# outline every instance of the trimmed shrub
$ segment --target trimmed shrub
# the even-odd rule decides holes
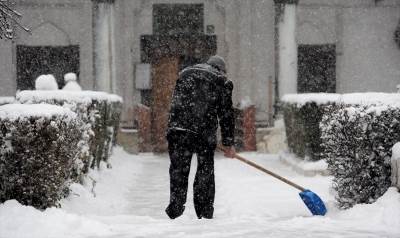
[[[398,107],[381,104],[377,105],[357,105],[349,106],[341,105],[328,107],[322,119],[321,124],[323,156],[327,160],[329,172],[334,176],[333,183],[333,187],[336,192],[336,198],[341,208],[348,208],[358,203],[371,203],[384,194],[391,184],[390,178],[391,174],[390,167],[391,149],[394,144],[400,140],[400,111]]]
[[[42,209],[52,206],[56,206],[58,200],[65,196],[68,192],[68,187],[74,172],[75,166],[79,162],[81,150],[80,146],[81,140],[81,131],[82,123],[75,113],[68,109],[57,106],[44,104],[38,105],[9,104],[9,105],[0,106],[0,203],[10,199],[17,199],[21,204],[30,205]]]
[[[287,95],[283,98],[283,110],[287,141],[289,150],[299,158],[315,161],[322,159],[323,148],[321,146],[321,132],[319,126],[326,106],[337,103],[336,102],[339,98],[339,94],[327,94],[309,94]]]
[[[59,105],[66,107],[77,113],[80,118],[84,123],[82,130],[82,159],[81,157],[82,165],[78,172],[78,176],[87,173],[89,168],[99,167],[101,161],[107,162],[111,152],[112,142],[116,135],[114,135],[117,131],[110,133],[108,128],[113,124],[113,128],[117,128],[119,124],[119,118],[122,106],[122,99],[116,95],[111,95],[104,92],[84,91],[23,91],[17,94],[17,100],[22,103],[45,103]],[[113,123],[108,121],[113,120]]]
[[[118,97],[111,96],[108,102],[107,103],[107,111],[106,116],[107,114],[106,123],[106,137],[103,155],[104,156],[102,160],[104,161],[108,161],[108,159],[112,152],[113,147],[116,145],[117,140],[117,136],[119,128],[120,117],[122,112],[122,104]]]

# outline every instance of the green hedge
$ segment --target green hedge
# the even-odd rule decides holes
[[[59,105],[70,108],[72,111],[76,112],[81,119],[86,125],[86,132],[82,133],[82,139],[86,144],[87,153],[82,153],[84,156],[83,160],[82,174],[87,173],[89,168],[94,168],[100,166],[101,161],[107,162],[113,146],[118,129],[120,116],[122,109],[122,100],[119,96],[108,94],[103,92],[85,91],[71,92],[73,91],[21,91],[16,97],[19,102],[27,104],[34,103],[45,103]]]
[[[52,105],[31,105],[9,104],[10,105],[0,106],[0,203],[10,199],[16,199],[21,203],[27,205],[31,205],[37,208],[44,208],[57,205],[57,201],[68,193],[68,186],[77,171],[77,166],[80,162],[82,145],[81,138],[82,121],[73,112],[66,108]]]
[[[313,160],[324,159],[328,162],[328,170],[334,176],[333,187],[336,192],[336,199],[341,208],[347,208],[359,203],[372,203],[385,192],[390,185],[390,159],[392,146],[400,140],[400,93],[354,93],[352,94],[310,94],[286,95],[283,99],[283,107],[285,124],[289,149],[300,158],[308,157]]]
[[[321,147],[321,132],[318,124],[321,122],[324,111],[324,108],[329,104],[318,104],[314,102],[307,102],[307,103],[300,105],[288,103],[283,103],[283,111],[288,147],[290,151],[300,158],[305,158],[313,161],[322,159],[322,154],[323,150]]]
[[[371,203],[384,194],[391,184],[391,172],[390,161],[393,145],[400,140],[400,108],[386,105],[355,105],[351,106],[342,105],[329,107],[321,122],[323,155],[327,162],[330,173],[334,176],[333,183],[333,187],[336,192],[336,198],[341,208],[348,208],[359,203]]]

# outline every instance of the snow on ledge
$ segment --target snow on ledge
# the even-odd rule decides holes
[[[93,100],[105,101],[112,102],[121,102],[123,101],[121,97],[113,94],[109,94],[105,92],[93,91],[71,91],[55,90],[51,91],[29,90],[18,92],[16,97],[19,102],[24,103],[33,103],[40,102],[44,100],[57,100],[70,101],[84,103],[89,103]]]
[[[297,158],[296,156],[290,153],[286,152],[281,152],[279,155],[279,159],[285,164],[291,167],[296,172],[305,176],[314,176],[319,175],[328,176],[329,174],[328,170],[328,166],[325,160],[311,161],[309,161]]]
[[[15,100],[15,98],[13,97],[0,97],[0,105],[9,104],[14,102]]]
[[[308,103],[313,102],[319,105],[331,103],[345,104],[350,105],[370,105],[374,104],[389,105],[397,107],[400,107],[400,93],[391,93],[369,92],[365,93],[353,93],[345,94],[323,93],[316,93],[294,94],[288,94],[283,96],[281,100],[282,102],[287,103],[295,104],[298,106],[302,106]]]
[[[337,102],[340,100],[341,96],[340,94],[322,93],[307,93],[305,94],[287,94],[282,97],[281,101],[285,103],[297,104],[298,106],[302,106],[310,102],[314,102],[319,105],[323,104],[334,103],[332,102]]]
[[[65,116],[67,119],[72,120],[76,118],[76,113],[72,112],[70,109],[54,105],[44,104],[8,104],[6,105],[0,106],[0,119],[2,120],[6,119],[13,120],[17,120],[21,118],[39,117],[44,118],[51,118],[54,116]]]

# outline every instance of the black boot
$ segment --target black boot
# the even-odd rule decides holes
[[[169,204],[165,211],[169,217],[170,219],[174,219],[182,215],[185,209],[185,206],[181,206],[174,204]]]

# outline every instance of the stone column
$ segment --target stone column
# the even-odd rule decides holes
[[[278,32],[276,32],[278,35],[277,47],[278,51],[278,59],[279,57],[278,66],[278,92],[279,98],[286,94],[297,93],[297,53],[296,30],[296,12],[297,4],[298,0],[275,0],[275,4],[279,6],[280,11],[275,14],[279,14],[278,19]]]
[[[114,17],[114,0],[93,0],[93,21],[94,43],[94,72],[95,78],[94,89],[114,93],[116,92],[115,62]]]

